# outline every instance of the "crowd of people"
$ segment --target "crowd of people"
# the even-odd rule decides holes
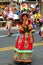
[[[21,15],[23,12],[27,12],[29,15],[29,22],[31,19],[32,23],[33,30],[34,29],[36,28],[34,27],[40,28],[41,28],[41,27],[43,23],[43,18],[40,13],[40,6],[38,2],[36,4],[32,4],[29,6],[27,5],[29,4],[27,4],[23,2],[22,3],[18,5],[16,3],[15,7],[13,4],[13,6],[9,5],[6,6],[2,13],[2,15],[6,21],[6,28],[8,32],[8,36],[12,35],[11,34],[11,29],[12,23],[16,25],[18,25],[19,22],[21,25],[22,21],[21,23],[22,20]]]

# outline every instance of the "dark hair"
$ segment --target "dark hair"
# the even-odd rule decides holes
[[[39,19],[36,20],[39,21]]]
[[[28,19],[28,16],[29,18],[28,14],[24,14],[20,17],[23,18],[24,15],[26,15]]]
[[[14,20],[11,18],[7,19],[10,20]]]

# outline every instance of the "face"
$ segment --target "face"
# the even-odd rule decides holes
[[[10,7],[8,5],[5,10],[8,11],[9,11]]]
[[[28,18],[25,14],[23,17],[23,20],[27,20]]]

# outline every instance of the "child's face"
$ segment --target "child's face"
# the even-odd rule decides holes
[[[27,20],[28,19],[26,15],[24,15],[23,18],[23,20]]]

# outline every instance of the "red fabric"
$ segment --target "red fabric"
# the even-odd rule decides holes
[[[30,24],[32,24],[32,20],[30,20]]]
[[[25,33],[22,39],[22,43],[21,41],[20,46],[18,42],[19,38],[18,36],[18,38],[16,42],[16,43],[15,47],[19,49],[20,50],[32,50],[33,41],[31,41],[31,38],[29,34],[28,37],[28,41],[27,39],[28,43],[27,42],[28,46],[29,47],[25,48]],[[24,32],[22,31],[24,30],[19,30],[20,33]],[[32,24],[32,20],[31,19],[30,24]],[[30,32],[32,29],[31,27]],[[17,25],[20,26],[20,24]]]
[[[18,40],[19,42],[19,36],[18,38],[16,42],[16,43],[15,47],[19,49],[19,50],[23,50],[24,48],[25,39],[23,35],[22,41],[19,46]]]
[[[28,38],[27,42],[28,41],[27,45],[28,43],[28,47],[26,49],[25,46],[25,34],[22,39],[22,43],[21,41],[20,46],[18,42],[19,38],[18,36],[18,38],[16,42],[16,43],[15,47],[19,49],[20,50],[32,50],[33,42],[32,40],[31,42],[31,38],[29,34]]]
[[[24,50],[25,38],[25,36],[23,36],[22,41],[20,45],[19,50]]]
[[[18,25],[19,26],[20,26],[19,22]]]
[[[31,37],[29,35],[28,40],[28,50],[32,50],[33,41],[31,41]]]
[[[22,33],[24,31],[20,29],[19,32]],[[20,27],[21,26],[18,22],[18,26]]]
[[[20,33],[25,32],[23,30],[19,30]]]
[[[17,41],[16,39],[16,43],[15,47],[18,48],[18,45],[19,35]]]

